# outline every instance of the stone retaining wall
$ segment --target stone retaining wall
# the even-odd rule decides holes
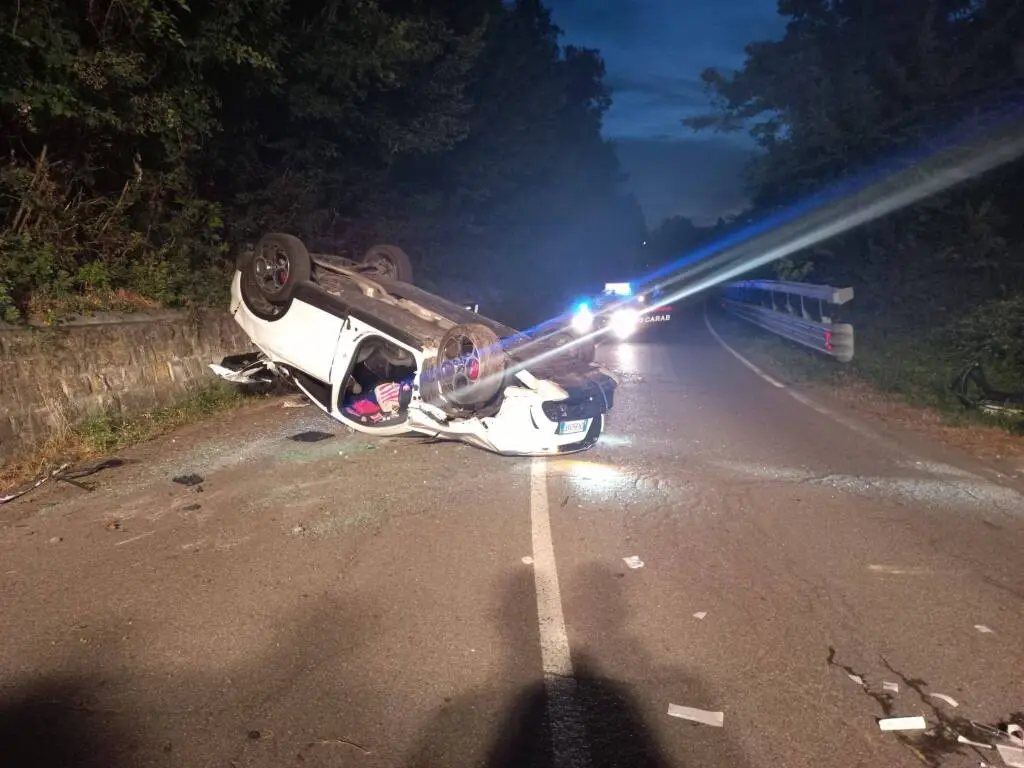
[[[169,312],[99,316],[51,328],[29,328],[0,325],[0,465],[7,461],[23,448],[44,441],[61,422],[72,421],[97,408],[127,415],[174,403],[203,380],[214,377],[207,365],[229,354],[252,350],[251,342],[225,311],[191,313]]]

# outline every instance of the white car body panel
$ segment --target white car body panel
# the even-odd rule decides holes
[[[244,303],[240,300],[240,274],[236,271],[232,286],[232,294],[239,293],[239,302],[232,302],[234,317],[248,336],[272,361],[289,363],[322,381],[331,381],[334,358],[339,346],[339,340],[345,320],[304,302],[295,301],[283,317],[274,321],[265,321],[246,311]]]
[[[460,441],[504,455],[549,455],[584,449],[596,442],[585,440],[594,418],[573,422],[578,431],[558,435],[559,423],[548,418],[541,406],[546,401],[566,400],[570,395],[554,381],[537,378],[525,370],[518,371],[515,377],[519,384],[505,387],[499,410],[493,415],[451,419],[439,408],[423,401],[421,395],[420,378],[429,360],[438,353],[435,347],[413,348],[370,324],[350,315],[343,318],[295,297],[281,318],[271,321],[262,319],[251,312],[241,296],[241,274],[236,270],[231,285],[231,311],[235,320],[265,357],[270,369],[287,373],[285,366],[290,366],[330,386],[330,405],[325,404],[299,379],[289,375],[292,382],[323,412],[356,431],[383,436],[414,434]],[[354,355],[364,341],[375,336],[411,353],[416,364],[413,393],[405,421],[385,426],[367,425],[353,419],[341,410],[342,393],[351,370]],[[243,382],[250,379],[220,365],[212,364],[211,369],[226,380]],[[604,414],[595,426],[603,432]]]

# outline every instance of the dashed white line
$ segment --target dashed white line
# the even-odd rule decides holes
[[[570,648],[562,604],[551,530],[547,490],[547,466],[544,459],[534,459],[531,466],[531,494],[530,501],[533,557],[543,675],[546,692],[554,762],[557,768],[587,768],[590,764],[590,756],[587,748],[584,722],[577,697]]]

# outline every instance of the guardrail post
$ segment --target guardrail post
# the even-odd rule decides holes
[[[829,333],[828,341],[830,345],[829,350],[836,359],[842,362],[850,362],[854,356],[854,330],[851,324],[840,324],[833,324]]]

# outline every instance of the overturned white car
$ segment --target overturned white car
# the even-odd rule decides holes
[[[587,450],[598,441],[618,383],[607,371],[548,339],[531,337],[412,285],[409,259],[395,246],[376,246],[359,262],[309,252],[298,238],[285,234],[268,234],[238,259],[231,289],[231,313],[260,352],[231,356],[210,367],[226,380],[244,383],[280,376],[292,382],[316,405],[337,420],[360,432],[389,436],[409,433],[462,441],[504,455],[547,455]]]

